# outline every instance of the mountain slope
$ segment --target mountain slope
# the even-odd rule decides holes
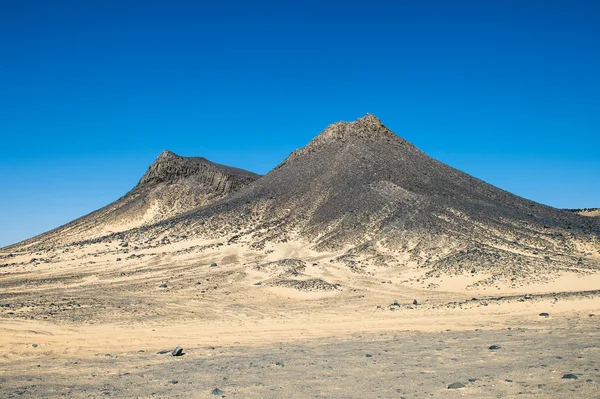
[[[56,229],[18,244],[19,246],[41,244],[45,247],[90,239],[155,223],[177,216],[209,204],[227,196],[257,179],[259,175],[240,169],[214,163],[200,157],[182,157],[165,150],[148,169],[134,188],[120,199],[98,210]]]

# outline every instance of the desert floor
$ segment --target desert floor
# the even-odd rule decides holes
[[[188,241],[151,248],[133,250],[133,244],[113,243],[63,248],[43,253],[0,254],[8,264],[0,269],[0,397],[215,397],[214,393],[227,398],[454,398],[592,398],[600,396],[600,274],[589,270],[579,274],[556,274],[545,280],[524,279],[517,284],[502,282],[474,287],[473,283],[489,277],[479,273],[425,278],[425,270],[409,263],[379,264],[357,257],[361,269],[352,270],[338,257],[344,253],[318,253],[299,243],[287,243],[257,251],[240,245]],[[159,352],[183,346],[182,357]],[[465,386],[449,390],[454,383]]]

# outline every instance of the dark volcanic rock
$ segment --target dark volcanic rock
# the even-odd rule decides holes
[[[215,388],[211,393],[212,396],[222,396],[224,393],[221,389],[217,388]]]
[[[578,377],[574,374],[572,374],[568,373],[570,374],[566,374],[561,378],[566,379],[578,379]]]
[[[183,351],[182,347],[178,346],[171,352],[172,356],[181,356],[183,355]]]

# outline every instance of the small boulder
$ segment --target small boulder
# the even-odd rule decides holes
[[[183,351],[182,347],[178,346],[171,352],[172,356],[181,356],[183,355]]]
[[[448,389],[460,389],[466,387],[466,385],[460,382],[456,382],[449,385],[448,384]]]
[[[415,299],[413,301],[413,305],[419,305],[418,301]]]
[[[217,267],[217,263],[211,263],[210,267]]]
[[[498,350],[502,348],[501,347],[497,345],[491,345],[488,349],[492,351]]]
[[[549,313],[543,312],[539,314],[540,317],[544,317],[548,318],[550,315]]]
[[[567,374],[563,375],[562,379],[578,379],[578,377],[574,374],[568,373],[570,374]]]
[[[212,396],[221,396],[225,393],[223,391],[218,388],[215,388],[211,393]]]

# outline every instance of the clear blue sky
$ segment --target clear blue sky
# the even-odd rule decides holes
[[[47,1],[7,0],[0,3],[0,247],[53,228],[115,200],[133,187],[150,163],[163,149],[265,173],[333,121],[357,119],[367,112],[377,115],[387,126],[434,157],[509,191],[555,207],[600,207],[600,1],[392,1],[380,2],[272,1]]]

